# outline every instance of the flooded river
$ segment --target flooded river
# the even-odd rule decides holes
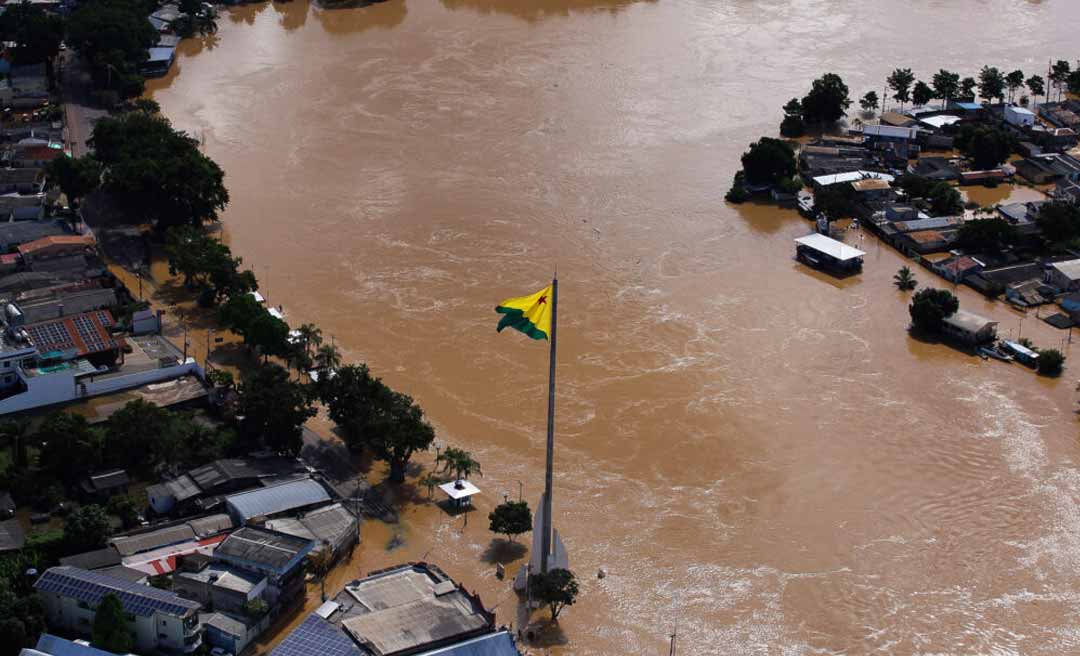
[[[343,350],[419,400],[436,424],[440,442],[470,449],[484,465],[483,494],[467,525],[416,496],[400,527],[365,526],[363,547],[340,578],[402,560],[428,558],[482,594],[504,622],[516,621],[509,585],[493,578],[494,561],[518,562],[492,545],[485,514],[506,492],[535,502],[543,483],[546,348],[517,334],[496,334],[496,301],[540,288],[557,265],[562,291],[555,516],[583,585],[581,602],[564,613],[553,654],[663,654],[674,628],[683,654],[1080,653],[1080,469],[1074,368],[1058,381],[907,336],[907,297],[889,284],[902,259],[870,238],[848,237],[868,252],[864,274],[841,282],[794,263],[792,239],[810,230],[793,212],[762,206],[728,207],[722,200],[746,143],[777,130],[781,105],[824,71],[840,72],[856,96],[880,87],[888,69],[910,65],[922,80],[942,66],[971,75],[983,64],[1041,73],[1048,58],[1075,58],[1080,4],[1067,0],[853,3],[840,0],[393,0],[363,8],[329,11],[296,1],[240,7],[224,15],[218,35],[182,44],[174,72],[150,87],[173,123],[197,136],[226,171],[232,202],[223,216],[228,237],[293,324],[314,320]],[[1067,335],[961,288],[961,305],[1001,321],[1001,332],[1059,348]]]

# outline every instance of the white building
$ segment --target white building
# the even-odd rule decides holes
[[[193,653],[202,643],[202,629],[197,613],[201,606],[172,592],[69,566],[57,566],[49,569],[34,583],[45,610],[49,628],[54,631],[90,635],[97,607],[106,595],[113,594],[119,599],[126,614],[135,639],[135,650],[142,652],[162,651],[176,653]]]
[[[1007,123],[1017,127],[1034,127],[1036,117],[1033,112],[1025,108],[1011,105],[1006,105],[1004,112],[1004,116]]]
[[[1080,290],[1080,259],[1052,263],[1047,270],[1046,275],[1046,282],[1064,292],[1071,292]]]

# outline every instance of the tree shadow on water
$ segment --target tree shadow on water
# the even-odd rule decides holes
[[[495,564],[497,563],[505,565],[520,559],[527,553],[528,549],[524,543],[514,542],[499,538],[493,538],[487,548],[481,555],[481,560],[486,563]]]

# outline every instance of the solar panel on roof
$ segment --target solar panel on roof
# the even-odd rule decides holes
[[[184,615],[189,611],[202,607],[198,603],[184,599],[173,593],[137,583],[67,566],[49,568],[34,585],[39,590],[56,593],[95,605],[107,594],[115,594],[120,600],[126,612],[141,616],[148,616],[158,611],[174,615]]]

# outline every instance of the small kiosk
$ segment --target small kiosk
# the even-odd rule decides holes
[[[481,492],[475,485],[466,480],[457,480],[457,481],[445,483],[439,486],[439,489],[446,494],[449,499],[448,505],[454,509],[463,509],[472,506],[471,497]]]

